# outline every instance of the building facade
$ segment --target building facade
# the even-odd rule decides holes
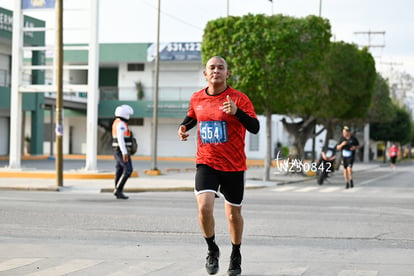
[[[0,136],[0,155],[8,155],[9,151],[10,133],[10,108],[12,49],[12,38],[13,20],[12,11],[6,9],[0,8],[0,127],[2,130]],[[32,146],[31,149],[35,154],[42,154],[44,112],[43,111],[44,95],[41,93],[23,94],[23,107],[25,118],[22,123],[22,127],[27,128],[31,135],[21,140],[29,140]],[[44,46],[45,40],[44,33],[38,32],[26,32],[23,37],[24,44],[27,46]],[[22,75],[22,82],[29,84],[36,84],[44,82],[44,72],[40,70],[34,70]],[[37,51],[28,51],[25,55],[30,56],[30,63],[33,65],[39,65],[43,63],[45,58],[44,53]],[[23,23],[24,27],[44,27],[46,22],[28,16],[24,16]]]
[[[134,113],[130,121],[131,128],[138,140],[139,148],[137,155],[151,156],[154,98],[156,74],[154,58],[154,43],[104,43],[99,45],[99,80],[98,133],[98,154],[111,154],[111,126],[116,106],[126,103],[133,107]],[[191,138],[186,142],[178,141],[177,128],[186,114],[192,93],[205,87],[207,83],[203,75],[204,66],[201,59],[201,42],[170,42],[160,44],[160,52],[158,96],[158,122],[157,151],[159,156],[194,156],[196,148],[196,134],[194,128],[191,132]],[[29,146],[25,152],[34,155],[54,155],[54,147],[55,93],[47,92],[45,93],[25,93],[23,102],[24,110],[22,129]],[[0,136],[0,155],[8,155],[10,120],[10,90],[12,19],[12,12],[0,8],[0,127],[4,130]],[[87,126],[86,113],[87,94],[83,92],[70,92],[63,95],[64,104],[63,121],[63,154],[85,154]],[[264,117],[260,116],[261,129],[258,135],[246,134],[246,153],[249,159],[264,159],[266,146]],[[46,70],[23,71],[23,81],[29,84],[54,84],[53,72]],[[88,61],[88,50],[64,50],[64,65],[86,65]],[[274,115],[272,123],[273,148],[278,141],[284,146],[289,145],[290,139],[280,122],[281,116]],[[69,70],[63,72],[63,85],[87,84],[88,70]],[[24,64],[53,65],[52,55],[46,51],[24,53]],[[25,45],[44,45],[44,36],[38,37],[25,33]],[[44,26],[44,22],[25,16],[26,25]]]

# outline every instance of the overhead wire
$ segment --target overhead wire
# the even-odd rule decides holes
[[[174,20],[180,22],[180,23],[185,25],[189,27],[191,27],[200,31],[203,31],[203,28],[200,27],[185,21],[178,17],[173,15],[166,12],[161,8],[161,10],[160,12],[168,17],[169,17]],[[157,7],[145,0],[142,0],[142,2],[156,11],[157,9]]]

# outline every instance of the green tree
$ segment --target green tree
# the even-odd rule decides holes
[[[207,22],[204,32],[202,46],[202,55],[204,63],[212,56],[219,55],[224,57],[233,73],[229,83],[247,94],[255,106],[257,113],[262,114],[266,117],[266,135],[265,180],[269,179],[272,140],[271,135],[271,115],[275,113],[307,116],[312,113],[314,103],[318,100],[315,92],[320,88],[320,72],[324,54],[331,36],[329,21],[312,15],[302,19],[280,15],[269,16],[249,14],[245,16],[221,18]]]
[[[381,75],[377,73],[377,77],[376,77],[372,99],[369,111],[368,112],[368,119],[370,123],[390,121],[394,118],[395,114],[395,109],[390,96],[390,90],[389,85],[385,79]]]
[[[398,105],[394,104],[394,111],[395,115],[388,121],[384,121],[380,122],[372,123],[370,129],[370,135],[372,140],[379,141],[390,141],[399,142],[403,144],[410,142],[411,138],[411,117],[408,111]]]
[[[411,158],[412,158],[412,148],[414,145],[414,122],[412,119],[411,124],[411,136],[410,141],[408,147],[408,157]]]
[[[394,126],[392,135],[390,141],[398,141],[402,144],[405,144],[410,142],[412,137],[411,136],[412,132],[411,128],[412,124],[412,119],[410,113],[403,107],[399,107],[397,110],[395,119],[394,120]]]
[[[372,56],[366,48],[360,50],[356,45],[342,42],[332,42],[325,57],[324,86],[318,93],[320,101],[315,106],[315,111],[313,114],[318,120],[327,130],[326,140],[333,138],[335,129],[338,124],[345,122],[353,122],[355,124],[361,121],[366,121],[369,109],[371,105],[376,75],[375,62]]]
[[[370,126],[370,138],[375,141],[383,141],[386,146],[386,141],[399,142],[402,144],[410,143],[412,139],[412,121],[410,113],[404,108],[396,104],[393,104],[394,112],[395,115],[391,118],[391,120],[373,123]],[[386,158],[384,153],[384,163]]]

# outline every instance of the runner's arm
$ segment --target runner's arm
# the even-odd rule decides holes
[[[187,116],[186,116],[183,121],[180,125],[180,126],[183,125],[186,127],[186,131],[190,130],[191,129],[197,124],[197,120],[191,117]]]
[[[237,108],[235,115],[238,119],[248,131],[254,134],[256,134],[259,132],[260,126],[258,119],[250,116],[245,112],[239,108]]]

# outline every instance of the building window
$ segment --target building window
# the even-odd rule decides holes
[[[0,86],[5,87],[10,87],[10,82],[11,62],[11,57],[0,53]]]
[[[249,133],[249,151],[259,151],[259,134],[255,134]]]
[[[127,66],[127,71],[144,71],[145,69],[145,64],[143,63],[128,63]]]
[[[0,70],[0,86],[5,87],[10,87],[10,75],[9,71],[1,69]]]

